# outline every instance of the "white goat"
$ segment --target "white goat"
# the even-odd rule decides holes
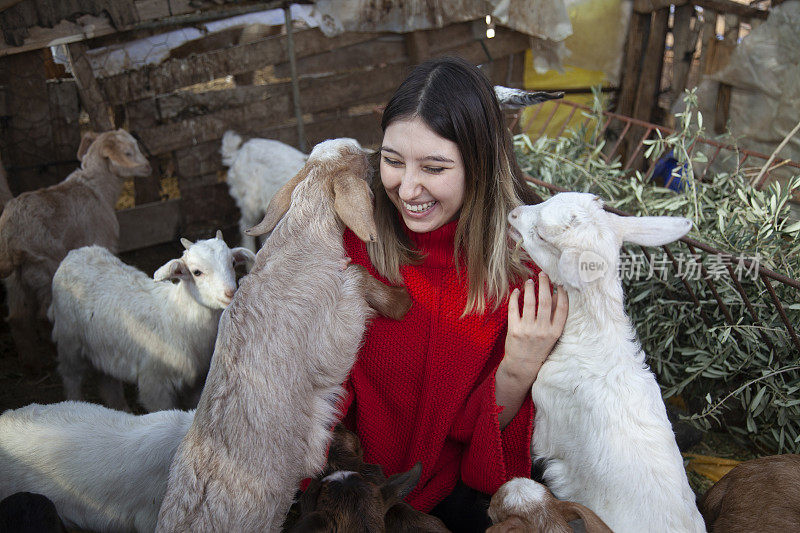
[[[49,405],[32,404],[19,409],[5,411],[0,418],[0,499],[17,492],[26,491],[41,494],[53,501],[62,519],[72,528],[96,531],[127,531],[152,532],[155,528],[159,509],[166,487],[169,467],[176,449],[191,424],[194,413],[172,410],[137,416],[85,402],[67,401]]]
[[[185,387],[192,387],[205,376],[213,350],[220,314],[232,299],[236,288],[235,265],[254,261],[255,255],[245,248],[228,249],[219,231],[216,238],[194,242],[181,240],[186,249],[180,259],[173,259],[158,269],[152,279],[137,269],[124,263],[104,248],[96,246],[86,247],[71,251],[60,265],[53,279],[53,301],[49,316],[53,324],[53,339],[57,345],[59,368],[67,399],[81,400],[81,384],[87,363],[115,379],[138,384],[140,402],[149,411],[176,408],[176,393]],[[127,409],[120,383],[117,387],[102,389],[103,398],[112,408]]]
[[[545,462],[544,480],[557,498],[581,503],[596,512],[615,532],[705,531],[695,501],[655,377],[648,367],[633,326],[623,307],[623,289],[616,273],[622,241],[653,247],[674,241],[690,231],[691,220],[675,217],[621,217],[604,211],[601,199],[586,193],[561,193],[538,205],[518,207],[509,214],[510,233],[555,284],[565,285],[569,298],[569,313],[563,334],[540,371],[531,390],[536,411],[532,447],[533,458]]]
[[[8,322],[20,357],[27,366],[38,367],[49,354],[43,347],[49,343],[49,325],[46,314],[51,298],[51,280],[58,266],[69,250],[96,243],[116,252],[119,228],[114,206],[123,186],[122,178],[148,175],[152,172],[149,163],[139,150],[136,140],[123,129],[99,134],[85,134],[77,154],[82,166],[60,183],[50,187],[21,194],[7,202],[0,217],[0,277],[5,278],[9,310]]]
[[[494,525],[487,529],[486,533],[515,533],[519,532],[544,533],[570,533],[574,530],[568,523],[579,519],[583,520],[586,533],[613,533],[608,527],[594,512],[582,505],[574,502],[557,500],[546,487],[530,479],[524,478],[514,478],[501,486],[492,497],[488,511]]]
[[[303,169],[273,197],[263,221],[251,231],[254,236],[273,231],[259,252],[254,267],[242,283],[231,304],[222,315],[212,362],[194,421],[171,466],[167,492],[159,516],[158,531],[279,531],[301,480],[322,470],[343,384],[355,360],[372,307],[388,317],[401,318],[412,304],[405,288],[384,286],[359,265],[347,266],[342,239],[345,224],[364,241],[374,241],[377,235],[369,186],[371,171],[364,152],[353,139],[336,139],[317,144]]]
[[[221,149],[223,164],[228,167],[227,179],[230,195],[234,198],[241,214],[239,225],[242,240],[241,244],[256,253],[258,247],[257,238],[246,234],[246,230],[254,226],[263,218],[266,207],[276,192],[301,170],[308,156],[293,147],[276,140],[255,138],[242,144],[242,137],[232,131],[228,131],[223,135]]]

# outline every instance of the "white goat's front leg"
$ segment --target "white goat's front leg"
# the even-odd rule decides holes
[[[168,376],[162,374],[151,367],[145,367],[140,373],[138,379],[138,399],[142,406],[149,412],[173,409],[177,407],[177,400],[175,390]]]
[[[104,373],[99,374],[98,392],[100,397],[106,406],[119,411],[132,412],[125,397],[123,383],[117,379]]]
[[[84,359],[77,354],[65,353],[63,349],[59,345],[59,354],[58,371],[62,379],[64,393],[67,400],[72,400],[79,401],[83,399],[82,392],[81,393],[83,379],[88,367]]]

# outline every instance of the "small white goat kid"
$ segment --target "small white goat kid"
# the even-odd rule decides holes
[[[5,411],[0,417],[0,499],[22,491],[41,494],[53,501],[60,516],[70,528],[94,531],[132,531],[150,533],[155,529],[158,512],[166,488],[169,467],[176,449],[188,430],[193,418],[193,412],[171,410],[137,416],[85,402],[67,401],[49,405],[32,404],[19,409]]]
[[[294,176],[298,173],[305,163],[308,156],[293,147],[276,140],[256,138],[249,140],[243,144],[241,136],[232,131],[226,131],[223,136],[220,150],[223,164],[228,167],[227,180],[230,194],[236,202],[241,214],[240,222],[241,244],[254,252],[258,251],[257,238],[246,234],[246,230],[256,225],[263,217],[267,206],[276,192]]]
[[[194,420],[171,465],[168,486],[160,513],[157,532],[207,531],[279,531],[301,480],[319,472],[324,467],[342,386],[355,360],[372,308],[395,319],[403,317],[412,304],[405,288],[385,286],[359,265],[347,265],[342,238],[345,224],[365,242],[377,240],[370,187],[371,170],[362,148],[353,139],[336,139],[317,144],[302,171],[273,197],[263,221],[250,232],[257,235],[272,232],[259,252],[253,270],[245,277],[231,305],[223,312],[212,362]]]
[[[216,238],[198,241],[180,240],[186,249],[181,258],[171,260],[156,271],[152,279],[137,269],[124,263],[103,247],[94,246],[72,250],[62,262],[53,278],[53,302],[49,312],[53,326],[53,339],[57,344],[59,367],[67,399],[81,400],[81,384],[88,362],[109,377],[138,384],[140,402],[149,411],[176,408],[176,392],[192,386],[205,375],[214,346],[220,315],[231,301],[236,289],[235,265],[245,263],[252,264],[255,258],[253,253],[244,248],[229,249],[218,231]],[[109,406],[121,409],[127,409],[120,382],[100,390]]]
[[[677,532],[704,531],[703,520],[697,508],[656,379],[645,363],[645,354],[637,340],[634,328],[623,307],[623,289],[616,273],[622,241],[647,246],[658,246],[677,240],[691,229],[691,220],[675,217],[621,217],[604,211],[601,199],[587,193],[561,193],[538,205],[517,207],[509,214],[510,234],[554,283],[565,286],[569,297],[569,313],[563,334],[540,371],[531,391],[536,411],[532,447],[533,458],[545,462],[544,480],[557,498],[581,503],[596,512],[615,532]]]

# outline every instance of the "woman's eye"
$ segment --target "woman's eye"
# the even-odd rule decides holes
[[[201,271],[197,269],[192,272],[195,277],[202,275],[202,271]]]
[[[425,167],[426,172],[433,174],[437,174],[442,172],[446,169],[443,167]]]
[[[391,166],[401,166],[403,163],[401,161],[394,159],[389,158],[384,156],[383,159],[385,163]]]

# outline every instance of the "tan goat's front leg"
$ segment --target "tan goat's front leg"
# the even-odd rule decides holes
[[[397,320],[402,319],[411,307],[412,302],[406,288],[386,285],[370,275],[366,268],[360,265],[352,265],[346,268],[356,270],[361,279],[361,286],[368,304],[379,313],[384,316]]]

